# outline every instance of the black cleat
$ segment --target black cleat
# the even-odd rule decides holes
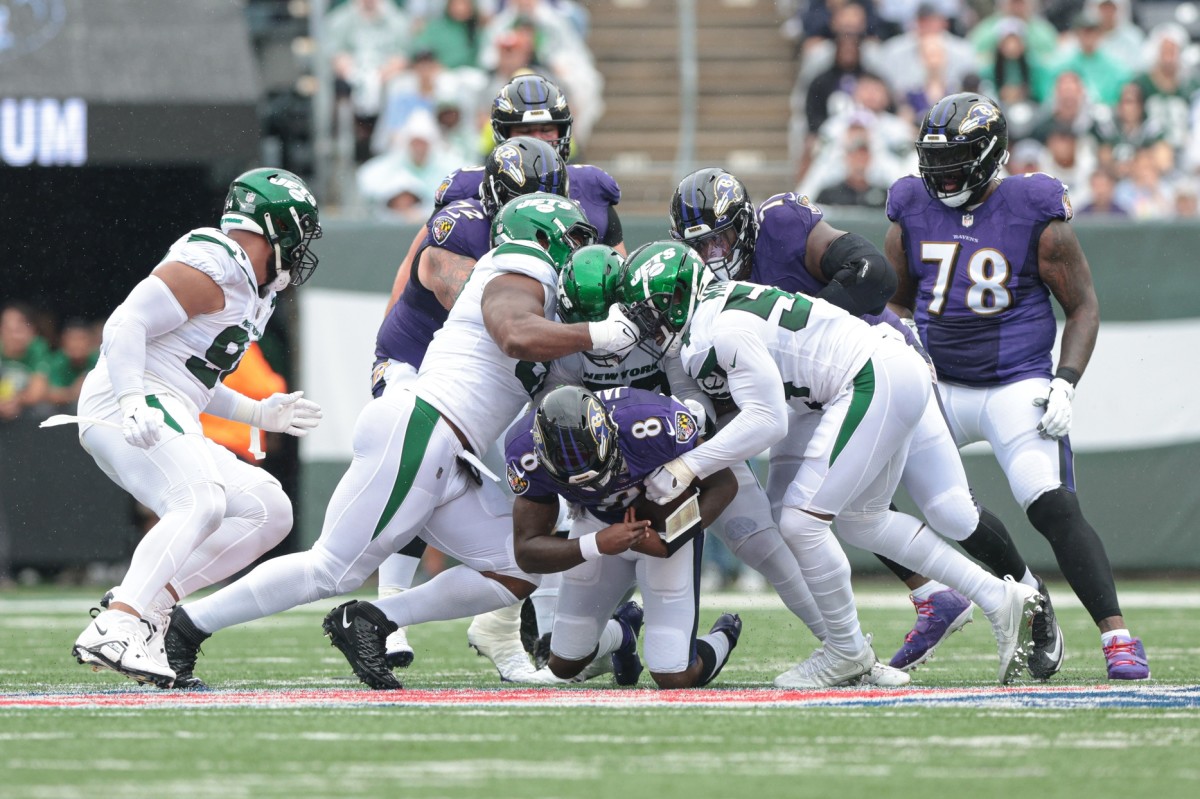
[[[622,643],[611,655],[611,663],[616,684],[623,686],[635,685],[644,669],[637,652],[637,639],[643,624],[644,610],[634,601],[630,600],[621,605],[612,616],[621,626],[623,632]]]
[[[201,645],[211,634],[199,630],[192,621],[182,606],[176,605],[172,612],[169,625],[165,634],[163,643],[168,663],[176,673],[173,689],[201,691],[208,690],[208,686],[194,674],[197,657],[201,652]]]
[[[386,659],[385,641],[388,634],[399,628],[371,603],[352,600],[333,609],[324,619],[323,627],[333,646],[337,647],[347,659],[355,674],[364,683],[375,690],[398,690],[403,686],[389,668]]]
[[[520,617],[521,622],[520,631],[522,646],[529,655],[534,655],[539,641],[539,631],[536,614],[532,599],[526,598],[522,605]]]
[[[729,654],[736,648],[742,629],[743,623],[738,614],[725,613],[718,617],[710,629],[710,634],[720,632],[726,635],[730,645]],[[721,672],[728,659],[728,654],[723,663],[717,668],[704,684],[711,683]]]
[[[532,654],[534,664],[536,669],[541,669],[547,667],[549,658],[551,653],[550,649],[551,633],[546,633],[538,639]]]
[[[1041,578],[1037,578],[1037,590],[1043,596],[1042,610],[1034,614],[1032,621],[1032,635],[1033,647],[1027,661],[1030,676],[1039,680],[1047,680],[1059,671],[1064,660],[1065,650],[1061,629],[1058,624],[1047,590]]]

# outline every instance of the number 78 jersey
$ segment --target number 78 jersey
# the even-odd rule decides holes
[[[703,387],[724,382],[710,377],[726,377],[736,403],[739,388],[753,390],[760,380],[782,377],[785,399],[798,410],[818,409],[839,395],[868,361],[884,336],[889,334],[822,300],[745,281],[719,283],[705,290],[694,313],[681,353],[683,367]],[[773,375],[763,359],[772,359],[779,375]],[[731,379],[731,373],[742,371],[745,375]]]
[[[905,177],[894,183],[888,195],[887,216],[901,228],[910,278],[916,288],[914,318],[940,379],[971,386],[1005,384],[1032,377],[1049,377],[1056,325],[1048,290],[1039,275],[1038,245],[1041,232],[1055,219],[1070,220],[1072,213],[1065,185],[1049,175],[1035,173],[1004,179],[988,199],[972,211],[950,208],[930,197],[919,177]]]

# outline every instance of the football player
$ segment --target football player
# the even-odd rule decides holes
[[[1120,608],[1111,568],[1103,544],[1082,513],[1076,492],[1069,436],[1074,392],[1092,354],[1099,328],[1099,308],[1086,258],[1068,223],[1073,214],[1065,185],[1043,172],[1001,179],[1000,170],[1008,156],[1007,122],[997,103],[982,95],[961,92],[941,99],[924,116],[916,143],[920,176],[902,178],[891,187],[886,208],[891,224],[884,247],[900,281],[893,304],[900,313],[912,315],[937,372],[939,393],[957,444],[988,440],[1031,524],[1050,542],[1062,573],[1099,628],[1109,679],[1148,679],[1150,672],[1142,642],[1130,634]],[[1044,657],[1030,667],[1035,675],[1056,669],[1062,658],[1061,642],[1045,624],[1034,630]],[[1050,295],[1063,307],[1065,321],[1056,371],[1051,369],[1056,326]]]
[[[697,483],[695,516],[689,528],[676,532],[670,551],[648,521],[637,521],[634,505],[642,495],[641,481],[651,471],[697,445],[702,423],[690,408],[671,397],[640,389],[613,388],[596,394],[575,385],[555,389],[511,428],[506,439],[507,480],[516,497],[513,510],[514,549],[518,565],[532,573],[565,572],[555,615],[546,682],[572,680],[597,662],[610,661],[618,685],[635,685],[642,669],[635,642],[643,621],[643,610],[629,602],[608,619],[632,584],[639,586],[644,604],[645,660],[659,688],[703,687],[719,674],[737,642],[743,624],[736,614],[721,614],[707,635],[696,638],[699,609],[698,575],[703,548],[703,528],[718,517],[737,493],[737,480],[728,469],[719,470]],[[560,496],[579,508],[567,540],[554,535]]]
[[[741,180],[717,167],[693,172],[681,181],[670,206],[672,235],[695,249],[713,273],[723,279],[743,279],[824,299],[873,324],[889,324],[920,351],[920,345],[909,328],[885,305],[897,285],[894,272],[881,253],[861,236],[834,228],[807,198],[790,193],[774,195],[755,209]],[[954,540],[999,577],[1010,575],[1047,595],[1039,579],[1030,572],[1001,520],[974,501],[959,454],[933,393],[917,428],[900,481],[934,531]],[[911,589],[918,620],[890,661],[892,667],[909,670],[925,662],[948,635],[971,621],[971,602],[956,592],[881,556],[882,561]],[[806,436],[792,434],[771,449],[767,492],[778,516],[784,495],[803,459]],[[1030,658],[1048,666],[1035,674],[1048,678],[1062,661],[1045,658],[1049,646],[1062,639],[1048,603],[1038,619],[1038,628],[1050,631]],[[793,425],[814,425],[818,417],[793,418]]]
[[[271,431],[303,436],[321,420],[321,409],[298,392],[254,400],[226,387],[221,381],[236,368],[249,345],[260,338],[275,308],[277,291],[306,282],[318,264],[310,245],[322,235],[316,201],[301,178],[284,170],[263,168],[247,172],[232,181],[218,228],[197,228],[177,240],[148,277],[137,285],[106,321],[99,361],[83,382],[79,403],[81,443],[110,478],[160,517],[140,541],[121,584],[106,596],[105,607],[76,639],[72,652],[81,664],[108,668],[159,687],[195,687],[186,675],[177,675],[166,660],[162,638],[171,609],[180,598],[237,572],[280,542],[292,528],[292,506],[275,478],[205,438],[198,418],[201,411]]]
[[[567,196],[569,177],[556,147],[536,138],[514,137],[497,146],[485,160],[479,198],[456,199],[430,217],[425,245],[417,254],[417,267],[378,331],[372,392],[377,398],[387,389],[400,388],[413,382],[435,333],[442,327],[454,302],[477,262],[490,248],[490,227],[499,208],[512,198],[538,191]],[[520,639],[520,608],[505,608],[474,621],[468,630],[468,643],[494,663],[503,680],[512,680],[533,670]],[[417,537],[400,552],[386,559],[380,568],[378,596],[385,597],[410,588],[427,543]],[[395,667],[407,667],[415,656],[403,627],[388,636],[388,661]]]
[[[385,661],[385,637],[402,625],[470,616],[512,605],[535,589],[538,579],[516,565],[512,552],[511,504],[498,485],[479,478],[477,457],[512,421],[545,375],[544,361],[586,349],[619,351],[633,346],[637,332],[618,307],[604,322],[568,326],[553,321],[558,273],[575,249],[594,242],[595,232],[576,203],[551,194],[537,193],[513,199],[498,214],[492,226],[493,249],[478,263],[411,386],[387,391],[362,410],[354,431],[354,458],[331,498],[320,538],[309,551],[271,559],[223,590],[174,611],[165,646],[176,673],[192,673],[200,644],[216,630],[357,589],[388,555],[406,546],[419,533],[461,563],[414,589],[372,603],[351,601],[335,608],[325,618],[323,628],[363,682],[377,690],[402,687]]]
[[[883,555],[954,587],[979,605],[992,623],[1000,656],[998,680],[1005,684],[1026,668],[1031,618],[1042,600],[1036,590],[1007,578],[1003,581],[983,571],[914,518],[889,509],[913,432],[926,409],[932,388],[926,363],[901,337],[887,334],[825,301],[756,284],[735,281],[715,282],[699,258],[670,240],[643,249],[629,261],[621,287],[622,302],[643,333],[668,353],[680,352],[685,371],[700,383],[717,373],[739,411],[716,435],[649,474],[645,482],[648,499],[669,503],[697,479],[761,453],[788,435],[805,435],[804,462],[784,496],[779,530],[792,550],[825,621],[827,634],[822,649],[775,680],[776,686],[810,688],[837,685],[869,673],[877,660],[858,624],[847,558],[830,530],[836,516],[842,539]],[[820,419],[810,429],[790,430],[789,412],[802,416],[818,410]]]

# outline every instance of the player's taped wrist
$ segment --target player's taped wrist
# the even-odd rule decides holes
[[[130,393],[117,398],[117,402],[119,406],[123,416],[128,416],[138,409],[148,407],[144,394],[138,393]]]
[[[206,413],[233,421],[244,423],[256,427],[261,427],[262,407],[261,401],[253,399],[229,388],[219,381],[215,388],[214,393],[208,405],[205,409]]]
[[[1059,367],[1055,373],[1055,379],[1060,379],[1070,383],[1072,387],[1076,387],[1083,375],[1078,371],[1069,367]]]
[[[594,532],[589,534],[582,536],[577,540],[579,544],[580,553],[585,561],[591,561],[599,558],[602,554],[598,548],[597,533]]]

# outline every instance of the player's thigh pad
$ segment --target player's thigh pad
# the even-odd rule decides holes
[[[784,496],[788,487],[795,479],[814,431],[823,414],[815,412],[798,412],[795,408],[789,407],[789,426],[787,435],[770,448],[769,455],[769,466],[766,492],[770,502],[774,519],[778,523]]]
[[[643,639],[644,659],[647,667],[653,673],[672,674],[682,672],[690,665],[698,612],[698,590],[702,548],[694,538],[668,559],[639,555],[637,562],[637,581],[643,597],[644,618]]]
[[[596,648],[602,630],[615,610],[617,604],[634,583],[636,560],[627,554],[616,556],[603,556],[580,564],[563,573],[551,639],[551,653],[567,660],[579,660],[590,655]],[[606,525],[588,514],[575,519],[569,537],[576,538],[603,529]]]

